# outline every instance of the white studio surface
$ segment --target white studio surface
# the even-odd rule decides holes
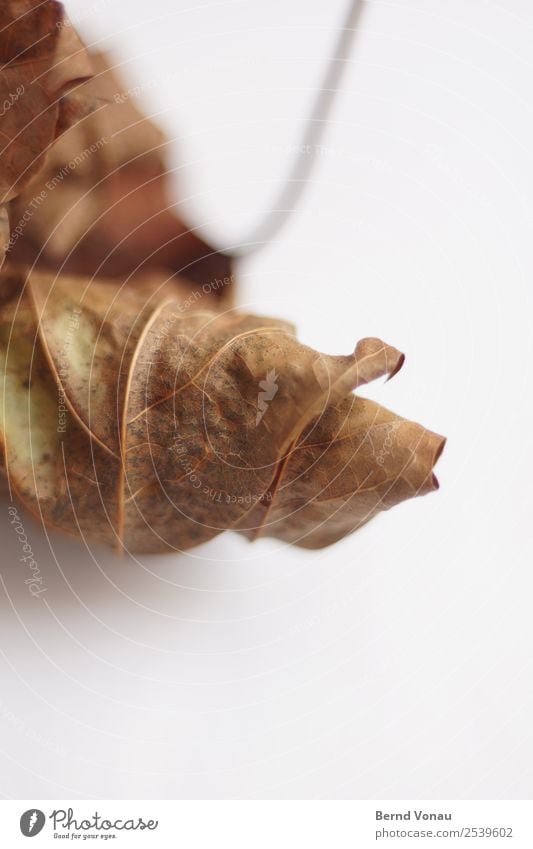
[[[240,301],[247,309],[295,321],[303,341],[329,353],[349,353],[358,339],[373,334],[406,352],[406,365],[395,379],[362,392],[449,438],[436,470],[442,488],[430,496],[398,506],[333,548],[309,553],[266,540],[253,545],[230,533],[186,555],[118,559],[101,547],[92,548],[45,532],[21,512],[48,590],[39,600],[28,594],[6,503],[0,516],[1,553],[0,678],[0,794],[6,798],[528,798],[533,791],[532,567],[533,498],[530,480],[533,443],[532,364],[532,68],[533,6],[525,0],[368,0],[312,181],[297,211],[272,245],[239,263]],[[345,10],[345,2],[230,0],[223,2],[72,0],[66,7],[85,39],[113,52],[141,105],[167,131],[180,213],[218,245],[238,243],[267,210],[284,177]]]

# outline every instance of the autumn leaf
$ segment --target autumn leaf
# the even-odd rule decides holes
[[[401,353],[377,339],[363,339],[349,356],[326,356],[298,343],[291,324],[232,311],[233,258],[210,247],[177,215],[169,197],[164,134],[136,108],[134,96],[116,76],[106,56],[89,57],[58,3],[8,0],[0,10],[0,45],[3,147],[0,168],[0,245],[10,257],[0,276],[0,433],[2,469],[11,491],[45,526],[131,552],[185,550],[231,529],[252,540],[266,534],[306,548],[320,548],[346,536],[381,511],[438,486],[432,470],[445,442],[442,438],[353,393],[362,385],[381,376],[394,377],[403,363]]]
[[[67,131],[53,147],[44,168],[29,188],[13,203],[13,221],[22,220],[37,195],[39,203],[24,228],[23,238],[17,239],[10,253],[11,261],[87,276],[112,277],[142,286],[157,274],[169,294],[185,279],[191,292],[204,285],[213,307],[230,306],[233,294],[232,258],[218,251],[201,239],[175,211],[180,206],[170,194],[167,164],[167,141],[162,131],[136,107],[136,90],[128,88],[113,68],[109,57],[102,54],[90,54],[95,77],[83,87],[85,97],[101,105]]]
[[[5,376],[2,429],[5,468],[12,488],[29,510],[52,528],[135,552],[186,550],[232,528],[252,540],[266,534],[309,549],[324,546],[351,533],[383,509],[437,488],[432,469],[442,449],[444,439],[352,393],[354,389],[383,375],[392,377],[402,365],[403,355],[377,339],[363,339],[351,355],[329,357],[299,343],[288,323],[234,312],[188,309],[178,297],[149,296],[112,282],[94,282],[49,274],[6,271],[0,277],[4,299],[0,312],[0,367]]]
[[[87,54],[65,15],[62,4],[49,0],[5,0],[0,6],[0,204],[4,205],[22,192],[43,167],[48,150],[58,136],[91,109],[91,102],[79,88],[93,73]],[[1,236],[4,252],[8,243],[5,205],[3,207]]]

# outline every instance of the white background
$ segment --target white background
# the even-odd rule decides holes
[[[2,570],[0,629],[0,792],[6,798],[524,798],[533,792],[531,725],[532,701],[532,322],[532,72],[533,6],[526,0],[370,0],[361,18],[353,55],[310,187],[299,209],[274,244],[239,264],[240,302],[252,310],[295,320],[303,341],[329,353],[348,353],[361,336],[376,335],[406,352],[406,366],[393,381],[367,390],[385,405],[449,437],[437,470],[441,491],[397,507],[332,549],[313,553],[227,535],[186,555],[116,559],[109,553],[46,534],[27,517],[24,524],[49,589],[40,600],[27,593],[18,542],[5,508],[0,518]],[[200,3],[183,0],[71,0],[71,18],[89,40],[111,49],[131,84],[145,86],[138,101],[167,131],[180,213],[218,245],[238,243],[264,214],[280,186],[346,9],[345,2],[314,3],[292,0]]]

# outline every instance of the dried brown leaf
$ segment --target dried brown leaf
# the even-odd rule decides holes
[[[404,357],[378,339],[364,339],[350,356],[328,357],[300,344],[286,322],[228,311],[232,284],[231,258],[212,249],[186,226],[168,204],[164,135],[138,111],[130,92],[124,91],[104,56],[95,56],[96,79],[86,82],[91,72],[87,55],[58,2],[9,1],[0,10],[1,91],[7,93],[1,178],[0,246],[5,248],[10,234],[4,203],[19,226],[9,240],[11,267],[0,274],[0,347],[2,468],[14,493],[48,527],[133,551],[185,550],[231,528],[252,540],[266,534],[307,548],[319,548],[349,534],[380,511],[438,486],[432,471],[444,439],[352,393],[365,382],[398,372]],[[30,274],[15,263],[32,263]],[[123,285],[135,277],[136,287]]]
[[[5,204],[21,193],[44,165],[46,155],[54,140],[89,108],[88,102],[81,103],[77,88],[92,75],[92,68],[87,54],[65,15],[61,4],[50,0],[4,0],[0,6],[0,100],[1,122],[0,159],[0,203]],[[5,247],[5,213],[3,213],[3,242]]]
[[[35,195],[39,195],[39,204],[25,225],[23,237],[16,241],[10,255],[14,263],[31,263],[43,268],[82,275],[133,280],[141,285],[148,279],[153,281],[155,271],[168,292],[180,287],[180,280],[187,279],[190,291],[206,286],[208,298],[214,306],[229,305],[232,293],[232,258],[215,250],[197,235],[175,212],[177,204],[170,199],[167,168],[167,141],[162,131],[136,107],[136,90],[126,88],[105,54],[91,54],[95,76],[83,89],[84,97],[100,105],[63,135],[53,147],[46,165],[30,189],[17,199],[12,214],[13,221],[22,220]]]
[[[191,310],[178,298],[148,297],[112,282],[96,282],[32,272],[24,289],[25,274],[11,271],[2,274],[3,305],[0,310],[0,357],[8,403],[3,403],[2,438],[9,481],[27,507],[51,527],[134,551],[185,550],[230,528],[252,539],[267,534],[309,548],[321,547],[347,535],[381,510],[437,487],[432,470],[444,439],[351,393],[359,386],[382,375],[394,376],[403,362],[402,354],[376,339],[364,339],[350,356],[327,356],[299,343],[288,323],[244,314]]]

